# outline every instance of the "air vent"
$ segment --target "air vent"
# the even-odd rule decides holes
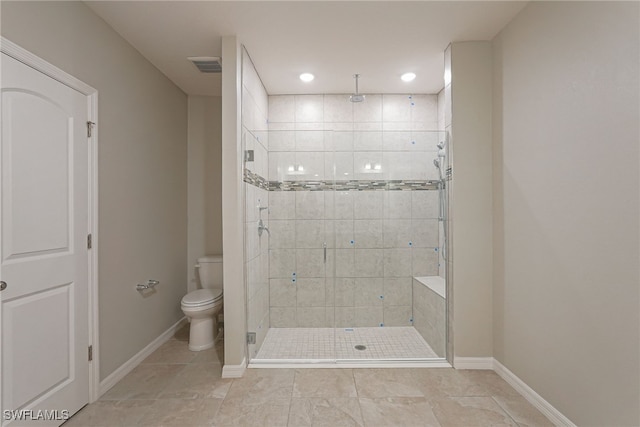
[[[191,61],[202,73],[219,73],[222,71],[221,64],[221,57],[188,57],[187,59]]]

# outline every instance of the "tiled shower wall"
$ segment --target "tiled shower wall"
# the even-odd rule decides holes
[[[438,192],[434,190],[399,191],[374,190],[369,187],[363,191],[270,191],[269,223],[271,233],[269,251],[270,323],[272,327],[332,327],[367,326],[411,326],[412,276],[438,275]],[[432,160],[438,156],[436,144],[445,136],[438,129],[437,95],[368,95],[363,103],[350,103],[347,95],[269,96],[269,155],[268,178],[271,182],[353,180],[379,182],[391,180],[435,180],[439,177]],[[324,262],[324,243],[330,249]]]
[[[268,254],[269,236],[265,233],[258,235],[258,222],[262,217],[266,226],[268,217],[266,210],[260,210],[258,206],[268,206],[268,190],[245,182],[244,187],[246,201],[245,206],[245,267],[247,287],[247,314],[248,330],[256,333],[256,344],[249,345],[250,358],[256,355],[269,328],[269,258]],[[268,99],[266,91],[246,51],[243,50],[242,69],[242,130],[243,146],[245,150],[253,150],[253,161],[245,161],[245,169],[261,176],[266,176],[268,161],[268,141],[267,136]]]
[[[444,221],[440,222],[439,231],[439,247],[442,248],[444,246],[449,244],[449,242],[445,242],[445,232],[444,228],[447,227],[448,221],[448,209],[449,185],[445,183],[445,189],[442,196],[444,199]],[[445,114],[445,88],[437,94],[438,116],[438,129],[446,129]],[[439,251],[439,276],[446,279],[446,261],[444,257],[447,255],[447,251],[451,248],[445,246],[444,250]],[[446,179],[446,170],[450,167],[449,154],[451,146],[448,137],[446,140],[444,164],[443,174]],[[447,129],[444,134],[446,135],[450,129]]]

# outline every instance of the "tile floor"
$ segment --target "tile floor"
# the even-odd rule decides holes
[[[270,328],[258,354],[254,360],[311,359],[319,360],[390,359],[426,359],[438,357],[429,345],[413,327],[362,327],[355,328]],[[366,345],[366,350],[356,350],[356,345]]]
[[[242,379],[222,379],[223,344],[219,343],[213,349],[195,353],[187,349],[188,330],[183,329],[144,361],[96,402],[87,406],[65,423],[63,427],[93,426],[339,426],[552,426],[551,422],[492,371],[459,371],[449,368],[358,369],[248,369]]]

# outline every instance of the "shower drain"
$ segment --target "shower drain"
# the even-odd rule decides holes
[[[366,350],[366,346],[364,345],[356,345],[354,348],[357,350]]]

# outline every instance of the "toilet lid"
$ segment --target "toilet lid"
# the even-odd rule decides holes
[[[182,304],[190,306],[196,306],[208,304],[214,302],[222,297],[222,289],[198,289],[200,290],[193,291],[184,296],[182,300]]]

